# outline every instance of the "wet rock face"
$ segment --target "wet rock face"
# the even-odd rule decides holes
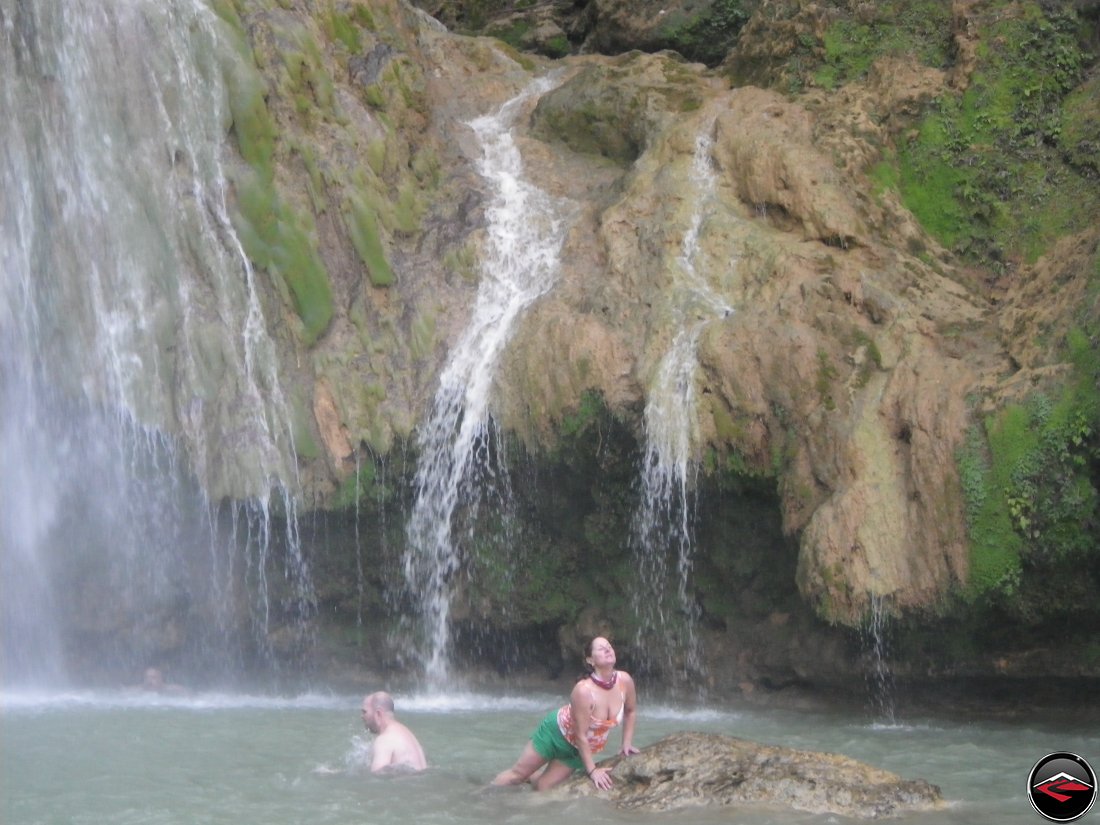
[[[575,55],[555,62],[508,48],[497,39],[454,35],[404,3],[380,0],[336,25],[301,11],[274,14],[274,0],[251,0],[243,21],[270,88],[266,101],[276,125],[275,188],[310,221],[332,284],[332,322],[311,345],[286,341],[289,394],[317,456],[301,462],[307,486],[321,508],[349,499],[359,460],[396,454],[422,423],[443,363],[469,317],[485,242],[487,189],[474,167],[480,151],[469,124],[550,70],[561,82],[515,124],[526,176],[562,203],[568,225],[556,284],[518,322],[494,381],[493,420],[535,453],[559,446],[564,424],[592,394],[631,432],[643,434],[642,416],[664,359],[683,328],[697,329],[693,455],[754,477],[774,491],[785,537],[798,544],[797,572],[786,570],[807,605],[828,621],[856,627],[875,603],[913,614],[938,603],[971,576],[965,505],[955,454],[976,418],[973,402],[1018,366],[1040,370],[1048,331],[1062,331],[1082,293],[1094,238],[1083,236],[1020,282],[1028,285],[999,307],[872,173],[933,99],[958,86],[965,68],[933,68],[903,57],[882,57],[857,78],[791,93],[774,73],[799,43],[818,43],[836,5],[790,2],[760,5],[717,72],[672,52]],[[686,12],[733,8],[733,3],[592,1],[585,3],[418,3],[458,30],[489,31],[470,12],[547,15],[577,45],[608,24],[632,46],[653,46],[642,29]],[[333,92],[313,106],[301,66],[329,79]],[[1077,148],[1090,142],[1096,119],[1090,108],[1070,129]],[[956,29],[964,30],[966,3],[957,3]],[[279,46],[295,35],[305,47]],[[860,3],[857,21],[875,5]],[[714,312],[714,295],[730,311]]]
[[[567,195],[581,206],[563,251],[561,279],[551,297],[528,315],[506,357],[500,397],[506,426],[519,432],[544,434],[591,389],[618,410],[654,393],[654,373],[683,325],[701,325],[698,357],[699,439],[720,455],[736,454],[757,473],[777,478],[785,531],[800,538],[798,586],[809,603],[831,620],[856,625],[874,596],[902,609],[921,607],[966,578],[965,527],[953,454],[968,424],[964,399],[983,374],[1002,365],[984,300],[956,281],[949,265],[930,265],[910,250],[933,246],[894,202],[871,198],[863,167],[881,150],[857,128],[842,128],[831,120],[832,104],[824,100],[801,106],[768,89],[731,88],[697,66],[668,56],[635,54],[574,60],[574,72],[539,104],[530,127],[542,151],[527,153],[528,173],[542,181],[571,182]],[[861,87],[857,110],[878,112],[894,101],[927,94],[926,86],[889,72],[900,80]],[[698,215],[690,268],[685,265],[684,241],[692,227]],[[715,313],[705,295],[717,295],[730,311]],[[617,124],[618,143],[604,138],[608,124]],[[706,167],[710,183],[700,183],[698,166]],[[561,330],[583,330],[565,341]],[[700,145],[713,143],[700,161]]]
[[[579,775],[550,793],[573,796],[601,795],[620,808],[670,812],[704,806],[717,807],[752,805],[776,806],[817,814],[829,814],[862,819],[877,819],[910,812],[931,811],[944,805],[939,788],[921,779],[911,780],[841,755],[771,746],[733,737],[693,732],[671,734],[629,758],[617,757],[601,764],[614,766],[612,790],[605,792],[597,791],[587,777]]]
[[[466,34],[484,34],[497,37],[518,48],[552,57],[581,53],[621,54],[638,49],[649,52],[671,49],[694,61],[716,66],[760,4],[760,0],[529,0],[520,4],[503,0],[413,0],[414,4],[430,13],[455,32]]]

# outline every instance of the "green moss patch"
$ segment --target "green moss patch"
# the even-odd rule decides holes
[[[873,18],[868,22],[843,17],[828,27],[822,35],[821,47],[823,60],[813,77],[817,86],[831,88],[865,76],[875,60],[886,56],[916,60],[921,64],[938,68],[946,66],[952,46],[950,39],[951,23],[949,5],[937,0],[896,1],[875,4]]]
[[[256,266],[274,273],[281,279],[302,322],[304,342],[311,344],[327,329],[333,310],[329,276],[314,246],[311,217],[298,212],[280,198],[274,184],[273,158],[276,144],[277,132],[266,103],[266,89],[241,30],[233,27],[234,51],[227,55],[222,67],[226,81],[232,122],[231,130],[242,156],[249,168],[235,175],[237,201],[234,223],[247,255]]]
[[[1088,582],[1091,570],[1093,587],[1100,591],[1100,361],[1095,344],[1095,332],[1077,331],[1067,341],[1067,355],[1073,366],[1073,378],[1056,398],[1037,392],[1024,403],[1012,405],[987,418],[983,440],[978,431],[972,432],[958,463],[966,497],[971,548],[970,597],[1008,598],[1013,609],[1039,615],[1066,610],[1067,604],[1044,603],[1043,590],[1062,577]]]
[[[750,18],[756,3],[743,0],[713,0],[713,2],[702,4],[697,12],[684,14],[670,14],[659,34],[661,40],[690,60],[701,62],[713,67],[721,62]]]
[[[1094,175],[1100,172],[1100,74],[1096,74],[1067,97],[1062,110],[1062,118],[1058,135],[1058,146],[1071,164],[1080,170]]]
[[[1056,147],[1064,123],[1077,121],[1070,115],[1075,97],[1067,96],[1080,80],[1087,56],[1078,39],[1078,20],[1074,13],[1029,3],[1006,5],[982,30],[978,66],[964,94],[942,96],[920,124],[915,137],[899,146],[900,191],[905,204],[937,240],[962,255],[994,265],[1014,258],[1033,262],[1057,237],[1083,229],[1100,208],[1100,190],[1077,169],[1066,163]]]
[[[391,286],[395,281],[395,275],[387,259],[381,238],[375,210],[362,195],[352,194],[346,200],[344,210],[345,219],[352,242],[362,262],[366,268],[372,285],[379,287]]]
[[[333,313],[333,303],[329,275],[315,247],[309,220],[280,199],[271,182],[258,173],[240,177],[237,183],[238,209],[235,222],[246,252],[255,265],[277,274],[288,288],[295,309],[303,325],[303,337],[307,345],[313,343],[327,328]]]

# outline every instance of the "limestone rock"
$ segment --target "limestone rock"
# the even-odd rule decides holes
[[[563,203],[568,226],[555,287],[518,322],[495,379],[493,419],[528,445],[550,446],[562,421],[590,390],[599,393],[612,412],[637,429],[663,359],[681,330],[698,327],[694,456],[730,457],[775,485],[785,532],[800,544],[797,584],[819,615],[857,625],[874,599],[900,611],[927,607],[968,577],[966,523],[955,453],[975,415],[970,402],[1018,366],[1047,369],[1035,341],[1063,330],[1069,304],[1083,295],[1082,265],[1096,239],[1085,235],[1041,263],[1037,285],[1012,302],[998,328],[995,306],[889,191],[879,195],[867,174],[898,134],[953,80],[942,71],[882,58],[860,82],[790,97],[769,89],[728,83],[765,75],[801,39],[817,42],[829,21],[825,4],[805,3],[788,17],[754,16],[722,74],[669,53],[574,56],[553,65],[562,82],[516,122],[525,175]],[[324,335],[307,348],[285,342],[291,396],[305,409],[313,396],[315,434],[328,459],[305,468],[323,499],[351,474],[357,449],[385,455],[410,435],[427,411],[440,368],[466,321],[478,280],[487,193],[474,168],[479,149],[467,123],[502,104],[550,67],[490,39],[453,36],[392,0],[378,3],[347,44],[324,39],[324,26],[300,13],[246,15],[257,62],[272,80],[267,103],[276,124],[276,189],[313,223],[316,247],[332,279],[333,318]],[[687,4],[601,2],[591,4],[604,23],[678,8]],[[315,107],[302,97],[325,76],[332,84]],[[379,283],[370,270],[378,257],[393,271],[392,283]],[[303,84],[300,68],[311,59],[317,83]],[[375,255],[356,253],[373,227]],[[325,49],[280,47],[311,40]]]
[[[826,105],[802,106],[766,89],[728,87],[698,66],[658,54],[574,60],[575,71],[536,108],[531,130],[544,150],[527,152],[530,173],[539,180],[573,182],[567,196],[579,204],[552,298],[527,317],[505,357],[500,402],[506,427],[541,439],[592,388],[626,415],[654,391],[654,378],[680,329],[700,324],[697,381],[700,449],[734,452],[759,473],[776,473],[785,531],[800,536],[799,589],[830,620],[856,624],[875,598],[901,610],[927,605],[968,575],[964,517],[954,455],[969,421],[964,399],[982,378],[1005,367],[987,304],[941,265],[930,266],[914,253],[934,246],[896,203],[872,200],[863,170],[879,151],[861,130],[863,115],[848,123],[829,118]],[[852,111],[875,112],[927,94],[939,76],[896,73],[897,80],[867,83]],[[696,225],[691,267],[685,265],[683,240]],[[710,184],[701,184],[699,164],[709,167]],[[617,139],[606,138],[607,124],[616,124]],[[822,130],[835,134],[823,152]]]
[[[717,160],[722,170],[733,183],[741,200],[759,209],[777,210],[796,221],[808,237],[842,246],[865,242],[867,231],[856,210],[856,200],[839,185],[839,177],[833,163],[812,146],[813,118],[802,107],[787,103],[779,94],[749,87],[731,92],[728,107],[717,120]]]
[[[620,808],[659,811],[750,805],[778,806],[816,814],[829,814],[864,819],[876,819],[911,812],[936,810],[944,805],[939,789],[923,780],[910,780],[839,754],[795,750],[723,735],[688,732],[667,736],[632,757],[616,757],[600,764],[613,767],[613,787],[607,792],[596,790],[588,778],[580,775],[549,793],[572,796],[603,796]]]

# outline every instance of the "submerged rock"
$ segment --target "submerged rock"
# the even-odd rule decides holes
[[[550,793],[574,796],[603,795],[620,808],[665,811],[685,808],[756,804],[781,806],[812,813],[824,813],[868,819],[892,816],[907,812],[933,810],[944,805],[939,788],[923,780],[910,780],[842,755],[771,746],[725,735],[687,732],[669,735],[628,758],[616,757],[601,764],[613,767],[614,786],[607,792],[597,791],[587,777],[577,776]]]

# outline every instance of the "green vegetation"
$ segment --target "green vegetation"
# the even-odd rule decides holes
[[[243,36],[244,29],[237,6],[239,0],[208,0],[208,4],[213,12],[226,23],[230,26],[234,33],[239,37]]]
[[[875,4],[874,18],[870,23],[844,18],[837,20],[824,32],[822,45],[824,56],[823,63],[814,74],[815,85],[831,88],[865,76],[875,60],[884,57],[904,58],[937,68],[946,66],[952,45],[950,39],[950,5],[936,0],[913,2],[906,0],[895,0]]]
[[[988,417],[984,433],[972,432],[959,458],[971,541],[970,598],[985,597],[1030,620],[1079,608],[1058,593],[1100,590],[1100,377],[1100,360],[1095,343],[1099,328],[1073,331],[1065,347],[1074,373],[1056,398],[1039,392]],[[1093,592],[1089,604],[1095,607],[1099,593]]]
[[[290,28],[280,34],[283,41],[296,43],[297,49],[284,49],[280,54],[285,73],[281,94],[289,100],[294,100],[297,113],[307,125],[317,116],[330,119],[335,119],[335,95],[333,82],[326,69],[320,46],[307,30],[300,28]]]
[[[325,34],[331,41],[342,44],[350,54],[358,53],[362,45],[362,31],[376,31],[376,25],[370,10],[364,2],[353,6],[349,9],[332,9],[322,17],[322,23],[325,29]]]
[[[885,57],[899,58],[935,68],[947,68],[953,53],[950,4],[939,0],[883,0],[883,2],[860,4],[858,18],[851,16],[850,9],[833,9],[832,22],[818,38],[810,27],[804,27],[798,36],[790,41],[786,55],[779,64],[744,65],[740,70],[749,72],[747,77],[738,78],[738,82],[766,83],[795,95],[809,85],[830,89],[863,78],[877,59]]]
[[[569,54],[571,50],[571,45],[568,39],[565,35],[559,35],[549,39],[542,47],[547,56],[554,58],[560,58]]]
[[[818,368],[815,386],[819,399],[827,411],[832,411],[836,409],[836,400],[833,393],[836,380],[838,376],[838,372],[828,352],[820,349],[817,354]]]
[[[421,359],[432,353],[436,340],[436,317],[432,314],[419,313],[413,320],[410,330],[410,350],[414,358]]]
[[[575,411],[566,413],[563,417],[559,429],[559,434],[564,438],[572,439],[583,433],[593,426],[598,426],[601,418],[609,414],[601,393],[591,390],[583,392],[580,404]]]
[[[1057,135],[1059,148],[1074,167],[1086,174],[1100,173],[1100,74],[1095,74],[1065,99],[1062,111],[1062,120]]]
[[[518,49],[522,49],[524,39],[530,32],[532,25],[529,20],[521,19],[513,20],[507,27],[493,27],[489,29],[488,33],[506,43],[513,48]]]
[[[395,281],[395,275],[386,257],[380,234],[376,213],[372,206],[360,194],[353,194],[348,197],[345,206],[344,213],[352,243],[367,270],[372,285],[379,287],[391,286]]]
[[[854,382],[857,387],[865,387],[874,371],[882,369],[882,356],[875,341],[865,331],[857,329],[853,334],[853,344],[857,350],[863,350],[863,359],[859,362],[858,371]]]
[[[716,0],[704,6],[704,10],[686,18],[675,16],[666,23],[661,32],[661,37],[672,48],[690,60],[713,66],[721,62],[751,16],[751,7],[756,4],[740,0]]]
[[[250,168],[236,175],[237,201],[234,223],[246,253],[254,265],[279,276],[303,325],[302,334],[307,345],[313,343],[327,328],[333,313],[331,289],[328,273],[315,247],[311,217],[295,209],[280,198],[274,184],[274,159],[277,131],[266,102],[264,82],[256,68],[237,16],[232,8],[223,4],[218,10],[233,30],[236,54],[225,56],[222,69],[227,86],[233,133],[242,157]]]
[[[321,458],[323,454],[320,446],[314,438],[312,430],[313,413],[308,403],[304,400],[299,392],[292,388],[288,394],[291,428],[294,445],[294,450],[299,459],[310,460]]]
[[[477,281],[479,274],[479,259],[475,249],[468,241],[463,246],[448,250],[443,257],[443,263],[445,268],[460,275],[465,282],[472,283]]]
[[[894,189],[930,234],[946,247],[977,264],[1000,268],[1017,261],[1033,262],[1057,238],[1083,229],[1100,209],[1100,188],[1094,184],[1100,161],[1100,78],[1079,86],[1096,57],[1090,23],[1074,5],[1025,1],[993,0],[976,8],[971,32],[976,46],[974,69],[962,92],[946,91],[899,140],[897,148],[883,147],[883,158],[870,172],[877,194]],[[829,89],[865,78],[876,59],[893,56],[936,69],[949,69],[955,56],[950,4],[934,0],[893,0],[861,6],[859,17],[840,10],[819,38],[803,32],[783,64],[752,80],[779,85],[796,94],[808,85]]]
[[[256,266],[277,274],[288,289],[295,309],[303,324],[303,337],[307,345],[313,343],[327,328],[333,312],[332,294],[328,274],[316,250],[307,216],[299,213],[279,198],[271,181],[258,172],[250,175],[242,175],[238,181],[238,208],[236,227],[247,255]]]
[[[360,464],[354,474],[345,479],[334,496],[332,502],[334,509],[354,508],[360,502],[375,502],[386,495],[386,490],[377,483],[378,473],[374,463],[368,461]]]
[[[942,96],[919,125],[916,136],[899,147],[900,192],[906,205],[941,243],[973,260],[995,266],[1014,259],[1033,261],[1058,237],[1085,228],[1100,208],[1100,190],[1079,171],[1064,163],[1056,147],[1066,118],[1063,100],[1080,80],[1088,56],[1078,39],[1078,21],[1075,13],[1031,2],[1014,5],[1015,13],[997,14],[981,33],[978,66],[964,94]]]

